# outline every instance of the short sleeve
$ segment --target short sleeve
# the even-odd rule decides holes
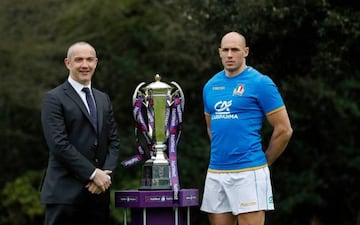
[[[261,81],[257,84],[259,85],[257,89],[258,91],[258,101],[264,112],[264,114],[271,114],[271,113],[280,109],[284,107],[284,103],[278,88],[271,78],[265,75],[261,76]]]

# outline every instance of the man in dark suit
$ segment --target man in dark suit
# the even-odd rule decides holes
[[[77,42],[68,49],[67,57],[64,61],[69,73],[67,81],[45,94],[42,103],[41,119],[45,138],[49,149],[49,156],[48,165],[41,192],[41,202],[46,205],[45,220],[45,225],[106,225],[109,221],[109,213],[110,191],[112,172],[116,167],[118,162],[119,141],[117,127],[113,115],[111,102],[107,94],[91,87],[91,80],[98,62],[95,49],[89,44],[85,42]]]

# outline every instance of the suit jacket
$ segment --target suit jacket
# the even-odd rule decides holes
[[[42,101],[41,120],[44,134],[49,150],[49,156],[48,165],[44,179],[41,192],[41,202],[47,204],[87,204],[93,200],[109,204],[109,191],[99,195],[91,194],[85,187],[95,168],[106,169],[114,171],[117,165],[119,145],[117,126],[113,116],[112,106],[108,95],[96,89],[92,89],[96,105],[98,122],[98,135],[91,122],[90,116],[82,100],[78,94],[68,81],[67,81],[45,94]]]

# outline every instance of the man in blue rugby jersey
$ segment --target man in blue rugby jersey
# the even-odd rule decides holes
[[[265,211],[274,209],[270,175],[268,167],[279,157],[286,147],[292,135],[292,129],[285,105],[277,87],[271,79],[245,63],[249,52],[244,36],[236,32],[229,32],[222,38],[219,53],[224,69],[213,76],[204,86],[203,93],[204,111],[208,134],[211,141],[211,150],[209,167],[207,172],[201,210],[207,212],[211,225],[233,225],[237,223],[241,225],[263,225],[265,221]],[[266,149],[263,149],[261,133],[262,125],[266,118],[273,128],[272,135]]]

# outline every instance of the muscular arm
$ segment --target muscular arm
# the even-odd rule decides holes
[[[268,163],[269,166],[273,164],[276,159],[280,156],[285,149],[291,137],[293,132],[287,112],[285,108],[282,110],[274,113],[267,116],[267,119],[273,128],[273,132],[270,140],[269,145],[265,153]]]

